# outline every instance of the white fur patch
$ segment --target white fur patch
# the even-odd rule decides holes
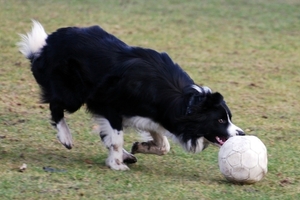
[[[232,123],[230,119],[228,114],[227,113],[227,117],[228,119],[229,125],[227,129],[228,134],[231,136],[235,136],[239,134],[239,132],[243,132],[243,130]]]
[[[60,119],[62,120],[60,121],[59,122],[56,126],[57,130],[58,130],[57,137],[62,144],[68,147],[72,147],[72,136],[69,129],[67,124],[66,123],[64,119]]]
[[[174,138],[174,135],[172,134],[159,124],[148,118],[140,117],[133,117],[129,118],[123,118],[123,125],[126,126],[132,127],[138,130],[138,131],[146,141],[148,141],[153,140],[158,147],[159,148],[164,152],[164,154],[168,153],[170,150],[170,145],[168,140],[166,136],[168,136]]]
[[[163,136],[163,138],[162,145],[163,143],[162,149],[165,153],[165,154],[169,152],[171,147],[170,146],[169,142],[166,136]]]
[[[99,124],[100,132],[100,136],[103,137],[103,142],[108,149],[109,150],[109,154],[107,159],[106,160],[106,165],[112,169],[115,170],[129,170],[129,168],[123,162],[123,145],[124,141],[123,140],[123,131],[119,131],[115,129],[112,128],[109,122],[106,118],[102,117],[97,117],[97,120]]]
[[[128,166],[123,163],[123,131],[119,131],[115,130],[114,131],[111,135],[111,139],[112,143],[110,147],[109,148],[109,154],[107,159],[106,160],[106,165],[110,167],[111,169],[116,170],[129,170]],[[105,137],[109,137],[109,135],[108,135]]]
[[[21,42],[17,43],[17,44],[19,47],[20,52],[27,58],[30,58],[34,53],[37,58],[40,52],[41,48],[46,45],[46,39],[48,36],[45,31],[42,25],[38,22],[34,20],[32,20],[33,24],[32,30],[26,34],[20,34],[21,38],[22,38]]]
[[[109,148],[112,144],[122,144],[123,146],[123,133],[122,135],[118,135],[118,131],[112,128],[109,122],[106,118],[102,117],[97,117],[97,121],[99,125],[99,129],[100,135],[105,136],[103,139],[103,143]]]
[[[124,117],[123,120],[123,125],[135,128],[139,130],[150,132],[151,131],[163,131],[161,132],[167,131],[164,128],[157,123],[153,122],[151,119],[143,117],[132,117],[128,118]]]
[[[134,128],[143,136],[143,138],[147,140],[148,141],[152,138],[153,140],[153,137],[150,132],[152,132],[152,134],[156,133],[156,134],[160,135],[161,139],[164,135],[173,139],[175,136],[172,134],[159,124],[148,118],[142,117],[132,117],[128,118],[124,117],[123,120],[123,126],[127,127],[126,126]]]
[[[196,85],[192,85],[192,89],[193,88],[199,92],[200,93],[204,93],[202,92],[207,93],[212,93],[211,89],[210,88],[206,86],[202,86],[200,89],[200,87]]]
[[[187,150],[185,151],[196,153],[200,152],[205,149],[208,145],[209,143],[204,137],[200,137],[196,142],[196,146],[194,146],[192,145],[192,141],[190,140],[185,143],[181,142],[182,146]]]

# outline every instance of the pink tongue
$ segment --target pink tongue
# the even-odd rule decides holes
[[[218,141],[220,145],[223,145],[225,142],[217,136],[216,139]]]

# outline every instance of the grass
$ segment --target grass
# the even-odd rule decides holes
[[[299,0],[242,0],[238,1],[226,0],[181,1],[177,0],[160,1],[126,0],[98,1],[94,0],[82,1],[59,1],[55,0],[41,1],[0,0],[0,92],[0,193],[1,199],[209,199],[300,199],[299,143],[300,117],[299,95],[300,83],[300,29]],[[130,45],[136,45],[153,48],[159,51],[165,51],[188,72],[197,83],[207,85],[215,91],[221,91],[233,113],[233,122],[251,134],[257,135],[268,147],[269,171],[265,179],[253,185],[235,185],[226,181],[219,171],[217,161],[218,148],[211,147],[199,154],[187,154],[178,145],[172,144],[171,152],[165,156],[138,155],[138,163],[130,166],[131,170],[126,172],[110,171],[104,163],[107,153],[96,133],[92,134],[93,123],[83,109],[67,118],[73,133],[75,147],[70,151],[61,146],[55,138],[56,133],[49,124],[49,112],[47,106],[38,103],[39,90],[29,70],[29,63],[19,54],[15,43],[20,40],[17,34],[29,31],[31,25],[30,18],[38,19],[49,33],[62,26],[85,26],[98,24]],[[127,150],[139,138],[132,130],[128,130],[125,138]],[[45,172],[43,166],[66,171],[60,172]],[[18,170],[24,162],[28,167],[23,173]]]

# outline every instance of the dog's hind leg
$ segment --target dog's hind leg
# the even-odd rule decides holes
[[[71,149],[72,147],[72,136],[67,124],[64,119],[64,109],[60,104],[52,102],[51,104],[50,102],[50,108],[52,120],[52,122],[54,126],[57,130],[57,137],[58,139],[66,148]]]
[[[100,135],[101,139],[109,151],[109,154],[107,159],[106,160],[106,165],[112,169],[115,170],[129,170],[129,169],[125,163],[124,165],[124,160],[125,158],[125,161],[129,154],[128,152],[124,154],[123,143],[124,143],[123,138],[123,131],[121,130],[114,129],[111,125],[111,123],[104,117],[98,117],[98,119],[97,120],[100,126]],[[120,124],[122,123],[120,120]]]

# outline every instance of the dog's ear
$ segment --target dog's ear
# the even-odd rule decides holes
[[[220,93],[216,92],[214,93],[213,93],[209,95],[207,95],[204,104],[203,102],[203,107],[205,108],[214,107],[219,105],[223,103],[224,102],[224,98],[223,97]]]
[[[206,95],[203,93],[193,93],[188,97],[188,101],[186,113],[188,115],[192,114],[195,110],[196,109],[197,111],[197,107],[205,102],[206,98]]]
[[[212,102],[214,105],[218,105],[222,103],[224,100],[223,96],[219,93],[217,91],[215,94],[214,92],[211,96],[212,100]]]
[[[203,91],[203,93],[195,92],[195,90],[194,90],[189,94],[187,99],[188,99],[187,104],[186,115],[189,115],[195,112],[198,112],[202,110],[204,111],[205,110],[219,105],[223,103],[224,102],[223,97],[220,93],[216,92],[217,93],[211,93],[211,91],[208,87],[208,89],[204,88]]]

